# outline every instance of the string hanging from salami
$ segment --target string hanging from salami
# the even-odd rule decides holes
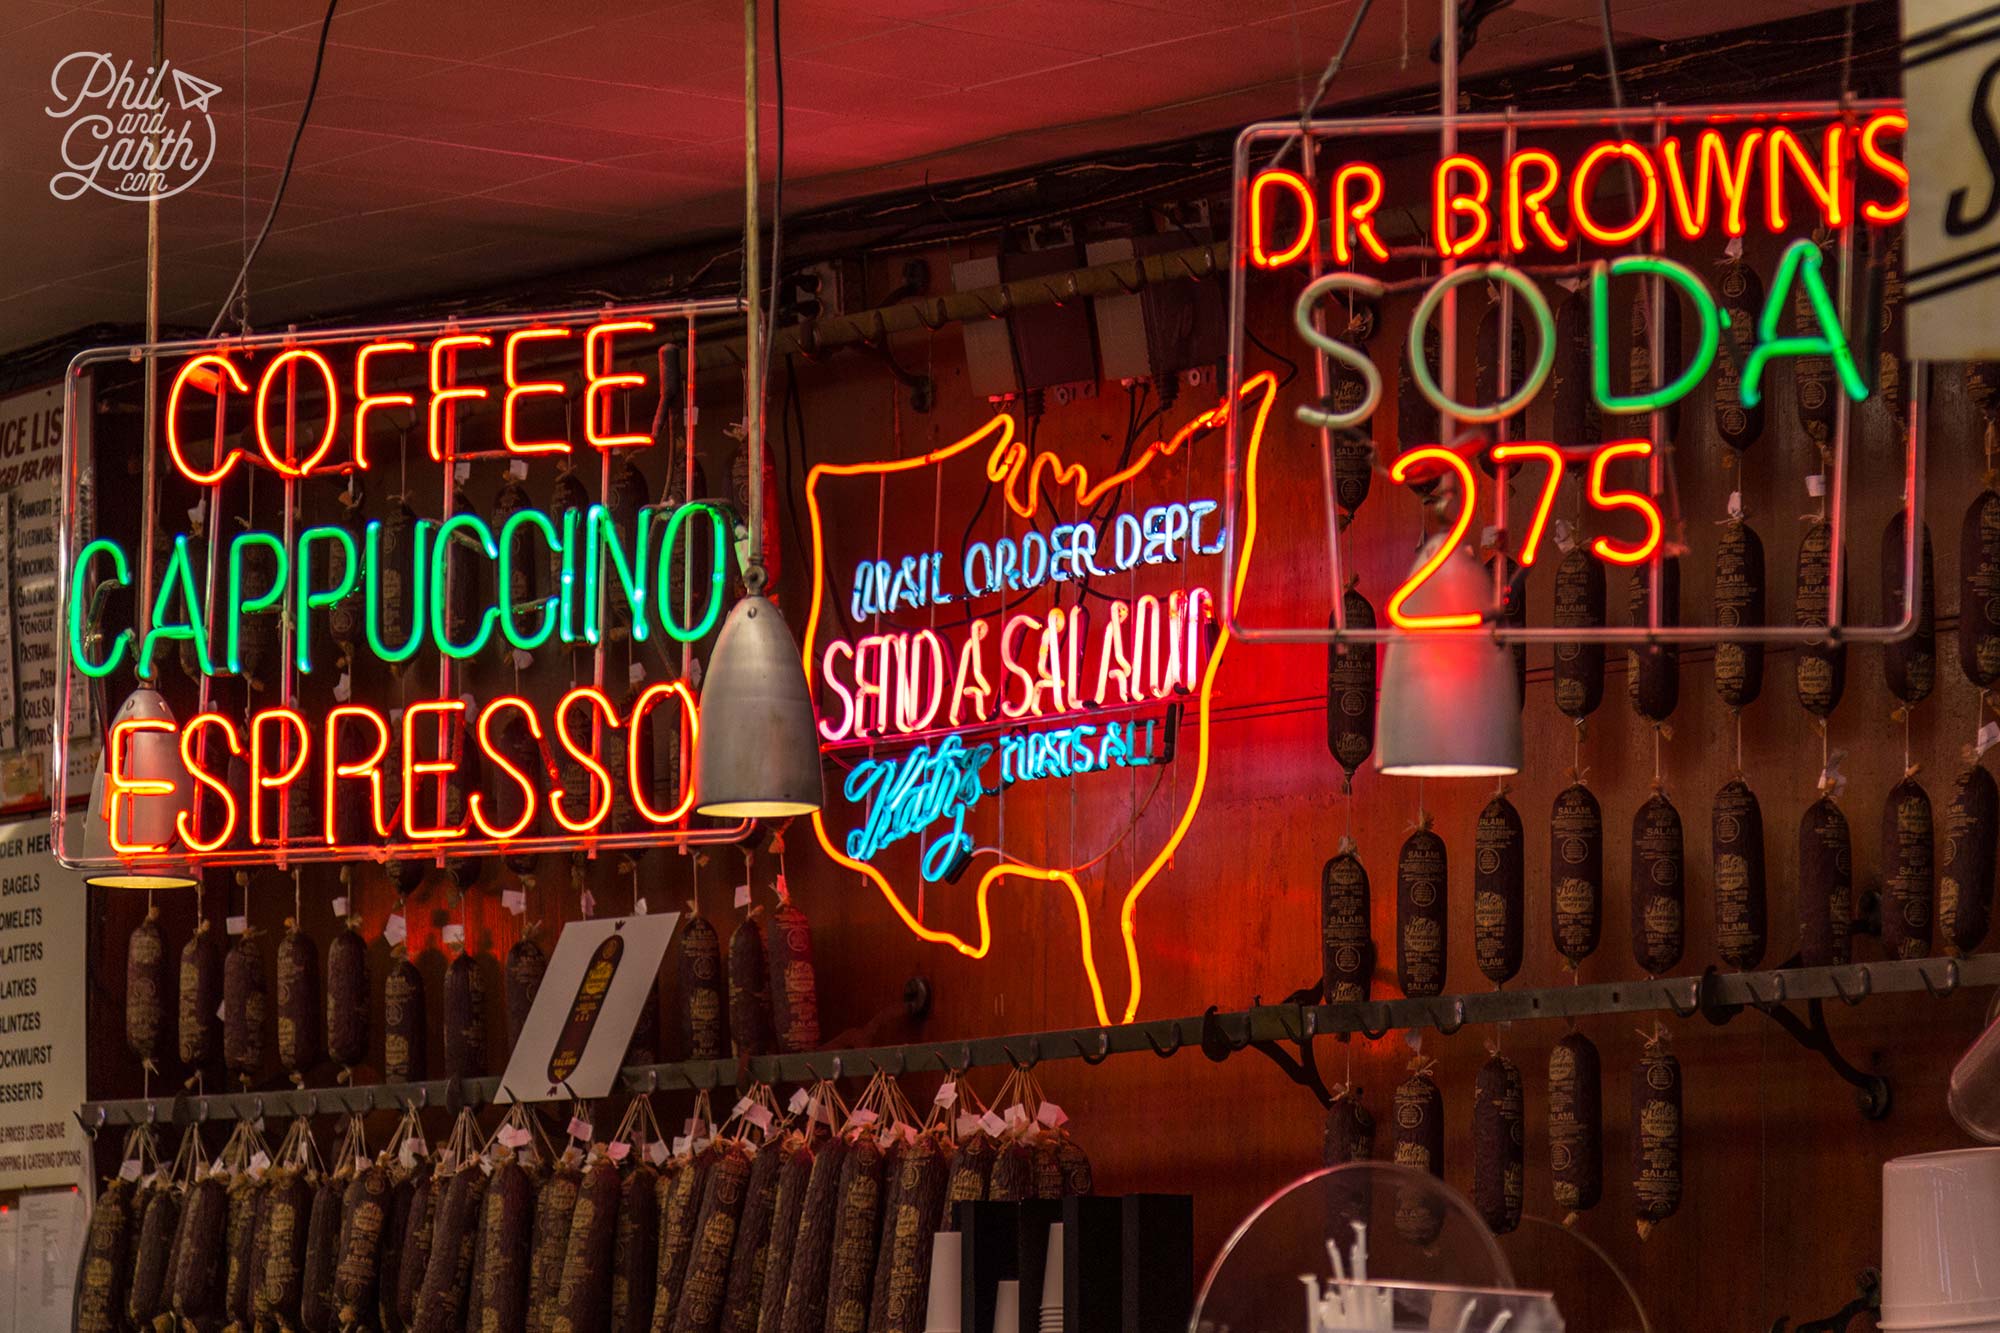
[[[1421,815],[1418,824],[1402,845],[1397,864],[1398,979],[1405,996],[1412,998],[1436,996],[1445,990],[1448,935],[1447,900],[1447,860],[1445,842],[1430,827],[1429,815]]]
[[[1929,956],[1932,946],[1936,896],[1932,806],[1928,794],[1912,773],[1890,790],[1883,806],[1881,846],[1884,864],[1881,921],[1883,949],[1893,959],[1914,959]]]
[[[1744,970],[1755,969],[1765,957],[1767,924],[1765,848],[1760,804],[1744,780],[1740,776],[1725,783],[1715,795],[1711,819],[1712,886],[1717,954],[1729,965]]]
[[[1937,923],[1947,952],[1956,955],[1975,952],[1988,934],[1996,870],[1996,838],[2000,838],[2000,786],[1976,758],[1956,779],[1945,817],[1942,873],[1938,881]]]
[[[1716,623],[1719,629],[1763,625],[1766,617],[1765,565],[1764,548],[1758,533],[1740,518],[1732,518],[1723,525],[1715,557],[1714,595]],[[1742,708],[1755,701],[1761,691],[1764,662],[1764,644],[1754,641],[1721,641],[1715,645],[1714,668],[1718,696],[1727,707]]]
[[[1520,816],[1503,792],[1494,796],[1479,814],[1474,841],[1473,909],[1475,958],[1482,974],[1498,987],[1517,975],[1522,962],[1525,870],[1524,833]]]
[[[1597,948],[1601,935],[1604,836],[1600,804],[1580,780],[1558,792],[1551,813],[1549,875],[1552,935],[1557,950],[1573,970]]]
[[[1633,1068],[1631,1090],[1634,1199],[1639,1239],[1646,1240],[1655,1226],[1675,1214],[1681,1202],[1683,1189],[1682,1140],[1682,1081],[1680,1064],[1667,1045],[1664,1030],[1656,1025]]]
[[[1323,866],[1320,903],[1324,994],[1327,1003],[1347,1003],[1367,1000],[1375,961],[1371,933],[1371,901],[1369,880],[1352,838],[1343,838],[1337,854]]]
[[[1369,758],[1374,746],[1377,679],[1376,645],[1369,643],[1333,643],[1328,648],[1327,693],[1327,740],[1329,751],[1344,771],[1343,791],[1351,791],[1354,775]],[[1351,583],[1343,595],[1344,616],[1349,629],[1373,629],[1377,623],[1372,606]]]
[[[1636,811],[1632,825],[1630,873],[1630,938],[1634,960],[1649,977],[1667,975],[1680,960],[1684,947],[1684,846],[1681,816],[1663,792],[1657,792]]]

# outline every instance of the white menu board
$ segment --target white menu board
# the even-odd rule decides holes
[[[75,1277],[88,1223],[89,1198],[83,1193],[65,1190],[23,1194],[19,1204],[19,1237],[15,1319],[18,1330],[52,1331],[70,1328]]]
[[[49,822],[40,820],[0,826],[0,1191],[53,1186],[89,1186],[89,1147],[74,1114],[86,1097],[86,992],[88,890],[79,874],[62,868],[52,854]]]
[[[20,1228],[20,1211],[18,1206],[0,1206],[0,1333],[15,1333],[19,1327],[17,1316]]]
[[[62,474],[63,387],[60,381],[0,399],[0,496],[6,496],[8,541],[0,551],[0,580],[9,589],[4,617],[0,617],[0,676],[6,677],[0,700],[0,807],[46,801],[53,787],[50,774],[52,727],[61,703],[62,627],[57,623]],[[84,462],[78,490],[85,501],[91,493],[89,387],[87,380],[78,386],[77,457]],[[70,789],[87,793],[95,748],[86,743],[72,747]],[[79,691],[71,703],[70,737],[82,741],[91,731],[87,692]]]

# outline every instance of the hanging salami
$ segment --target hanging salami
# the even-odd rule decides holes
[[[1447,957],[1447,870],[1446,849],[1442,838],[1430,829],[1427,815],[1407,838],[1400,851],[1397,870],[1398,979],[1405,996],[1413,998],[1435,996],[1444,992]]]
[[[1741,395],[1742,373],[1755,345],[1757,324],[1765,302],[1763,282],[1754,269],[1739,256],[1723,262],[1715,286],[1727,319],[1721,355],[1717,360],[1711,391],[1716,433],[1727,446],[1741,452],[1757,442],[1764,432],[1765,412],[1762,398],[1755,406],[1744,406]]]
[[[1567,1214],[1566,1222],[1596,1206],[1602,1194],[1602,1116],[1600,1059],[1595,1045],[1580,1032],[1571,1032],[1554,1044],[1549,1057],[1548,1078],[1550,1158],[1554,1203]]]
[[[1333,644],[1328,647],[1327,696],[1328,749],[1344,771],[1344,789],[1351,790],[1353,777],[1372,753],[1374,741],[1377,677],[1377,655],[1374,643]],[[1372,605],[1351,585],[1343,595],[1345,620],[1350,628],[1373,629],[1377,623]]]
[[[1650,394],[1663,379],[1670,379],[1683,363],[1681,355],[1681,301],[1664,282],[1641,284],[1631,307],[1630,380],[1633,396]],[[1664,443],[1673,441],[1679,434],[1680,405],[1677,399],[1663,408]],[[1658,351],[1661,375],[1654,374],[1653,314],[1657,303],[1660,332]]]
[[[1799,856],[1797,907],[1800,958],[1804,966],[1844,965],[1849,962],[1852,904],[1852,860],[1850,830],[1844,814],[1830,796],[1824,796],[1804,811],[1798,833]]]
[[[1968,679],[1983,689],[2000,679],[2000,495],[1987,488],[1972,501],[1962,522],[1960,543],[1959,656],[1961,667]]]
[[[1513,1231],[1519,1224],[1523,1207],[1525,1120],[1523,1081],[1518,1067],[1496,1051],[1480,1068],[1474,1083],[1472,1135],[1473,1165],[1473,1200],[1483,1222],[1497,1235]]]
[[[1935,877],[1932,805],[1922,785],[1912,775],[1891,789],[1884,804],[1881,845],[1884,864],[1881,921],[1883,950],[1893,959],[1926,958],[1931,953],[1935,896]]]
[[[1473,909],[1475,958],[1483,975],[1498,987],[1517,975],[1522,962],[1525,869],[1523,825],[1515,808],[1503,793],[1490,799],[1478,818],[1474,842]]]
[[[1680,960],[1684,947],[1684,852],[1682,824],[1677,811],[1664,793],[1656,793],[1636,812],[1632,826],[1630,890],[1631,900],[1630,936],[1634,960],[1648,976],[1666,976]]]
[[[1680,1063],[1667,1047],[1664,1032],[1656,1028],[1632,1071],[1632,1102],[1633,1187],[1639,1239],[1646,1240],[1654,1226],[1672,1216],[1680,1205],[1683,1187],[1681,1151],[1682,1096]]]
[[[1831,525],[1823,520],[1814,520],[1802,536],[1798,559],[1794,624],[1803,627],[1824,627],[1829,624],[1833,560]],[[1823,719],[1831,714],[1844,693],[1846,648],[1843,642],[1814,641],[1800,646],[1794,659],[1798,701],[1805,710]]]
[[[1558,793],[1553,806],[1550,827],[1550,882],[1552,932],[1556,949],[1573,970],[1596,949],[1601,936],[1604,831],[1599,804],[1587,787],[1575,782]]]
[[[1745,782],[1738,777],[1724,784],[1717,792],[1712,809],[1712,884],[1717,952],[1726,964],[1745,970],[1755,969],[1765,954],[1767,928],[1765,854],[1760,804]]]
[[[1524,329],[1517,299],[1511,314],[1506,342],[1507,376],[1505,387],[1501,386],[1501,303],[1498,293],[1489,288],[1489,298],[1475,331],[1474,402],[1496,404],[1519,389],[1525,381],[1528,368]],[[1480,451],[1480,465],[1489,476],[1495,475],[1497,466],[1492,460],[1490,451]]]
[[[1715,618],[1719,630],[1764,625],[1766,614],[1764,547],[1757,533],[1739,517],[1725,524],[1717,544],[1714,584]],[[1755,701],[1761,691],[1765,645],[1756,641],[1721,641],[1715,645],[1714,668],[1718,696],[1728,708],[1742,708]]]
[[[1373,948],[1370,929],[1371,913],[1369,880],[1351,839],[1343,839],[1339,853],[1323,866],[1321,893],[1322,948],[1324,995],[1327,1003],[1348,1003],[1368,1000],[1373,969]]]
[[[1555,571],[1553,623],[1558,629],[1601,628],[1606,622],[1606,583],[1603,565],[1587,547],[1580,543],[1564,554]],[[1552,670],[1554,699],[1560,712],[1578,720],[1591,714],[1603,700],[1604,648],[1600,642],[1560,642],[1555,646]]]
[[[1665,721],[1678,705],[1680,649],[1673,643],[1637,644],[1627,649],[1628,693],[1635,709],[1642,716],[1656,723]],[[1680,606],[1679,559],[1667,557],[1657,564],[1661,588],[1660,625],[1678,626]],[[1634,626],[1649,625],[1650,582],[1651,572],[1646,566],[1634,569],[1630,582],[1628,605]]]
[[[1945,819],[1942,874],[1938,882],[1937,920],[1947,952],[1955,955],[1975,952],[1988,932],[1996,866],[1996,836],[2000,836],[2000,790],[1991,774],[1975,761],[1956,779]]]
[[[1443,1179],[1445,1167],[1444,1109],[1441,1093],[1431,1073],[1432,1061],[1420,1059],[1413,1062],[1411,1077],[1396,1088],[1393,1101],[1395,1125],[1394,1162]],[[1398,1234],[1415,1246],[1429,1246],[1441,1232],[1444,1218],[1442,1196],[1435,1191],[1406,1188],[1398,1190],[1394,1221]]]
[[[1555,325],[1555,349],[1550,386],[1553,413],[1551,429],[1554,439],[1570,445],[1591,445],[1603,442],[1601,411],[1592,388],[1593,337],[1587,285],[1577,287],[1557,307]]]
[[[1791,359],[1794,376],[1794,400],[1800,427],[1807,438],[1823,451],[1830,447],[1837,405],[1833,366],[1830,357],[1822,355],[1799,355]],[[1797,283],[1793,291],[1793,326],[1803,337],[1813,337],[1819,330],[1818,319],[1810,303],[1808,283]],[[1827,248],[1827,241],[1815,236],[1823,251]]]
[[[1401,353],[1402,361],[1397,403],[1397,434],[1399,453],[1440,442],[1440,423],[1437,410],[1422,393],[1410,363],[1408,341],[1403,339]],[[1442,362],[1441,335],[1437,321],[1427,322],[1422,337],[1423,355],[1434,379]],[[1427,494],[1435,484],[1434,480],[1415,486],[1420,494]]]
[[[1884,656],[1885,679],[1890,693],[1904,704],[1916,704],[1929,696],[1935,685],[1936,667],[1934,568],[1931,535],[1927,524],[1922,527],[1917,571],[1918,583],[1916,626],[1910,636],[1886,645]],[[1906,615],[1905,574],[1907,515],[1899,511],[1884,530],[1880,565],[1883,591],[1883,624],[1899,625]]]

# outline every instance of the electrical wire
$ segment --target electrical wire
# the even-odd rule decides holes
[[[767,315],[763,331],[764,343],[760,374],[767,382],[771,363],[772,340],[777,322],[781,293],[785,156],[785,100],[781,24],[781,0],[771,0],[770,30],[773,60],[775,110],[775,159],[772,201],[772,222]],[[760,396],[764,386],[759,385]]]
[[[250,270],[270,232],[285,194],[301,140],[309,122],[321,76],[331,25],[340,0],[329,0],[319,32],[312,71],[299,119],[295,127],[271,203],[257,236],[245,255],[242,265],[208,331],[207,338],[214,338],[247,282]]]
[[[1624,106],[1623,87],[1615,51],[1610,0],[1599,0],[1601,28],[1606,65],[1610,83],[1614,108],[1622,110]]]

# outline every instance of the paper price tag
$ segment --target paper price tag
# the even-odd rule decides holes
[[[806,1110],[810,1102],[809,1095],[805,1089],[801,1088],[794,1092],[788,1103],[788,1111],[795,1116]]]
[[[532,1141],[532,1133],[524,1127],[512,1125],[502,1125],[496,1133],[497,1140],[502,1146],[512,1149],[518,1149],[525,1146]]]
[[[979,1124],[990,1135],[998,1136],[1007,1130],[1007,1122],[993,1112],[989,1110],[980,1117]]]
[[[1975,751],[1978,756],[1983,756],[1985,752],[1996,744],[2000,744],[2000,724],[1989,720],[1979,728],[1975,743]]]
[[[906,1146],[914,1143],[919,1136],[915,1126],[906,1123],[898,1126],[900,1137]]]
[[[683,1135],[675,1138],[672,1145],[672,1153],[676,1156],[684,1156],[690,1151],[691,1137]]]
[[[1566,555],[1578,545],[1574,529],[1568,521],[1558,517],[1550,525],[1550,534],[1560,550]]]
[[[1827,484],[1825,476],[1819,473],[1807,475],[1805,482],[1809,496],[1813,498],[1820,498],[1825,496],[1827,491]]]
[[[439,1151],[436,1156],[437,1165],[440,1171],[449,1171],[456,1162],[456,1153],[452,1150],[447,1148]]]
[[[956,1135],[962,1139],[970,1136],[981,1128],[982,1124],[980,1116],[968,1113],[957,1116],[954,1127]]]
[[[414,1141],[406,1139],[401,1146],[399,1153],[399,1161],[406,1170],[414,1166],[421,1154],[420,1148]]]
[[[635,685],[642,684],[646,681],[646,672],[643,664],[635,661],[628,668],[628,683]]]
[[[750,883],[746,882],[736,886],[734,896],[734,906],[738,909],[747,909],[751,904],[752,889]]]
[[[337,918],[345,918],[349,916],[349,900],[345,895],[334,897],[332,904],[333,915]]]
[[[582,916],[588,918],[594,915],[595,903],[594,894],[585,888],[580,895],[580,907]]]
[[[467,462],[456,462],[454,469],[454,482],[462,483],[469,479],[471,474],[471,465]]]
[[[1741,492],[1733,490],[1729,496],[1727,506],[1727,513],[1730,518],[1740,520],[1744,514],[1741,499]]]
[[[118,1178],[125,1181],[133,1181],[138,1179],[141,1174],[142,1168],[139,1159],[127,1159],[122,1163],[118,1174]]]
[[[1055,1102],[1043,1101],[1038,1109],[1036,1119],[1039,1123],[1051,1129],[1059,1127],[1068,1121],[1068,1116]]]
[[[215,1014],[215,1018],[219,1021],[225,1021],[225,1015],[226,1001],[218,1004]]]
[[[1014,1104],[1007,1107],[1004,1113],[1005,1123],[1009,1126],[1018,1128],[1028,1123],[1029,1118],[1024,1107],[1018,1104]]]
[[[245,933],[247,926],[247,917],[242,915],[230,915],[226,921],[226,932],[232,936],[239,936]]]
[[[533,663],[533,654],[525,650],[515,649],[510,652],[511,663],[517,671],[529,669]]]
[[[613,1162],[622,1162],[629,1154],[631,1149],[629,1142],[620,1141],[607,1145],[607,1155]]]
[[[684,1134],[691,1139],[700,1135],[705,1128],[705,1124],[699,1117],[690,1117],[684,1121],[683,1130]]]
[[[876,1112],[867,1108],[858,1108],[851,1113],[849,1123],[853,1125],[866,1126],[875,1123],[879,1118]]]
[[[358,1173],[367,1171],[372,1163],[370,1158],[362,1154],[357,1154],[353,1160],[354,1170]]]
[[[665,1163],[669,1156],[668,1146],[665,1142],[656,1141],[648,1145],[646,1152],[647,1160],[656,1167]]]
[[[573,1116],[568,1123],[567,1130],[569,1137],[580,1142],[587,1142],[592,1138],[593,1128],[591,1123],[581,1118]]]
[[[525,460],[515,459],[509,463],[508,471],[511,478],[518,481],[525,480],[528,475],[528,466]]]
[[[747,1111],[755,1104],[748,1096],[739,1098],[736,1104],[732,1107],[731,1116],[736,1117],[744,1116]]]
[[[640,897],[635,900],[634,911],[636,915],[647,915],[649,910],[647,901],[644,897]]]
[[[940,1085],[934,1098],[934,1105],[947,1108],[954,1106],[957,1101],[957,1092],[955,1080],[947,1079]]]
[[[402,944],[407,940],[407,924],[405,919],[399,912],[391,915],[386,920],[383,931],[383,940],[392,947]]]
[[[527,901],[525,892],[517,888],[503,890],[501,898],[503,908],[510,914],[518,917],[524,916],[527,909]]]
[[[760,1102],[751,1106],[745,1113],[745,1118],[761,1130],[768,1131],[772,1126],[774,1119],[773,1113],[769,1107]]]
[[[352,695],[351,676],[349,672],[342,671],[336,681],[333,692],[336,702],[343,703],[350,702]]]
[[[465,926],[461,923],[449,923],[444,926],[442,932],[442,939],[445,944],[463,947],[465,943]]]

